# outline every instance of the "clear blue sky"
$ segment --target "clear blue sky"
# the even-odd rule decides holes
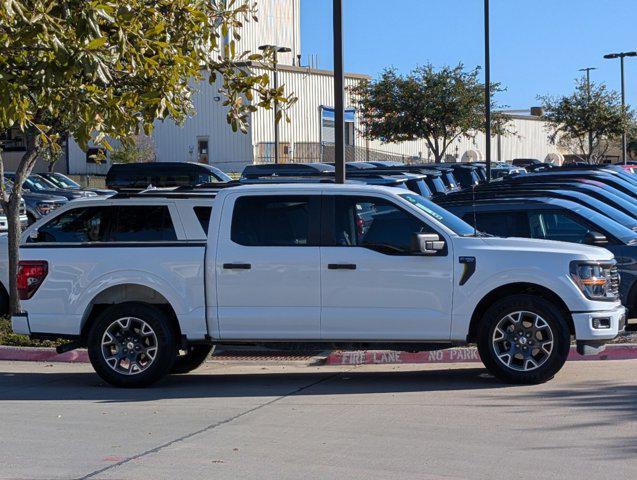
[[[537,104],[537,94],[559,95],[571,92],[580,67],[598,67],[590,74],[593,81],[604,81],[610,88],[620,91],[619,60],[604,60],[603,53],[637,50],[637,0],[491,0],[491,47],[492,81],[500,82],[508,89],[498,97],[498,102],[514,109],[522,109]],[[454,65],[460,62],[471,68],[483,64],[483,0],[344,0],[345,66],[347,71],[377,76],[385,67],[395,67],[404,73],[419,64]],[[302,51],[304,65],[308,54],[318,54],[321,68],[331,69],[333,65],[332,43],[331,0],[301,0]],[[637,109],[637,57],[626,59],[626,80],[627,102]]]

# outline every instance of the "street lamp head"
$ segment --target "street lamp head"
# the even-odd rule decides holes
[[[614,53],[610,54],[605,54],[603,58],[608,59],[612,59],[619,58],[620,56],[620,54]]]
[[[633,52],[629,52],[625,53],[625,56],[632,57],[637,56],[637,51],[631,51]]]
[[[289,47],[281,47],[276,45],[272,45],[266,44],[267,45],[262,45],[258,47],[259,50],[264,51],[273,51],[279,53],[287,53],[292,51]]]
[[[598,68],[594,67],[586,67],[588,68],[583,68],[578,70],[578,71],[583,72],[592,71],[590,70],[595,70]]]

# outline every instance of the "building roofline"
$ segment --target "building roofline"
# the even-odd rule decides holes
[[[309,74],[327,76],[333,77],[334,73],[332,70],[316,69],[308,67],[303,67],[281,64],[277,64],[277,71],[282,71],[305,74]],[[372,77],[368,75],[356,73],[346,72],[344,77],[362,80],[370,80]],[[245,66],[266,69],[266,70],[270,69],[265,65],[260,64],[257,62],[242,62],[238,65]]]

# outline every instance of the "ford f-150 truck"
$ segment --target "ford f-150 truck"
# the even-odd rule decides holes
[[[27,229],[22,240],[18,283],[24,314],[12,316],[14,332],[40,337],[72,338],[69,348],[86,346],[95,371],[106,381],[117,386],[149,385],[169,373],[186,372],[201,364],[214,345],[268,345],[283,348],[301,344],[327,348],[385,348],[415,351],[439,349],[475,341],[487,370],[508,383],[538,383],[552,378],[565,362],[574,336],[581,354],[591,353],[616,336],[625,324],[625,311],[617,297],[619,279],[612,254],[605,249],[560,242],[483,236],[463,221],[417,194],[401,189],[361,185],[289,184],[240,186],[212,191],[198,190],[157,191],[66,205]]]

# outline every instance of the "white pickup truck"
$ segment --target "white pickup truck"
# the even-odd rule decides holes
[[[213,345],[268,345],[283,348],[302,344],[325,348],[385,348],[415,351],[439,349],[475,341],[487,370],[506,382],[536,383],[548,380],[560,370],[569,352],[571,336],[577,340],[580,353],[590,353],[618,335],[625,322],[625,311],[617,297],[619,279],[612,254],[604,249],[559,242],[484,237],[463,221],[420,196],[404,190],[361,185],[289,184],[240,186],[211,192],[197,190],[147,193],[67,205],[27,229],[22,241],[18,283],[25,313],[12,318],[14,332],[40,337],[64,337],[74,340],[68,348],[86,346],[94,368],[104,380],[118,386],[145,386],[172,372],[187,372],[203,362]]]

